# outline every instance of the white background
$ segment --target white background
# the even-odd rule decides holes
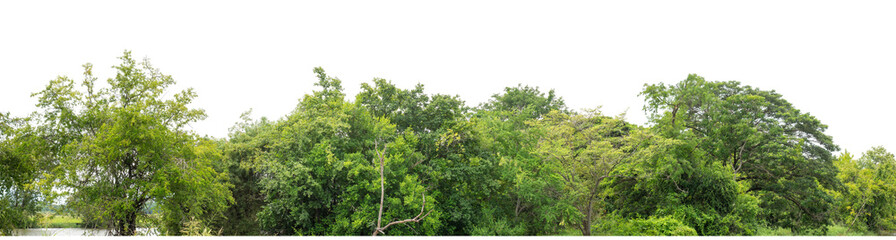
[[[131,49],[138,58],[149,57],[152,63],[178,82],[175,90],[192,86],[200,95],[193,106],[207,110],[208,119],[191,125],[197,133],[223,138],[241,113],[253,107],[254,117],[281,118],[293,109],[301,96],[314,90],[313,67],[322,66],[329,74],[340,78],[350,99],[360,90],[360,84],[375,77],[386,78],[402,88],[410,88],[422,82],[428,93],[458,94],[473,107],[506,87],[520,83],[555,90],[574,109],[601,106],[607,116],[627,112],[628,121],[646,124],[642,98],[637,96],[644,83],[676,83],[694,72],[710,80],[735,80],[758,88],[776,90],[799,109],[812,114],[825,123],[837,144],[855,154],[880,144],[896,152],[896,126],[892,117],[896,71],[896,8],[891,2],[855,1],[541,1],[426,1],[283,1],[206,1],[1,1],[0,6],[0,111],[22,116],[36,110],[31,93],[39,91],[52,79],[62,74],[80,81],[82,63],[94,63],[96,75],[102,80],[114,76],[111,68],[125,49]]]

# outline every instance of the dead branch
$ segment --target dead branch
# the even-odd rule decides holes
[[[422,197],[423,203],[419,214],[413,218],[398,221],[394,221],[389,223],[384,226],[381,225],[382,216],[384,199],[384,156],[387,146],[384,146],[383,152],[377,151],[377,155],[380,161],[380,170],[379,170],[381,177],[381,193],[379,209],[378,215],[377,226],[371,236],[376,236],[380,233],[385,234],[384,230],[393,225],[414,222],[416,223],[420,221],[430,214],[432,210],[429,211],[424,214],[425,206],[426,204],[425,193],[426,192],[422,193]],[[375,143],[375,148],[379,149],[378,148],[378,143]]]

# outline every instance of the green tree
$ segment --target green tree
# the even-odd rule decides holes
[[[276,134],[273,130],[274,123],[265,118],[255,121],[249,118],[251,110],[241,115],[242,122],[238,123],[230,129],[229,139],[221,143],[220,146],[229,175],[229,181],[232,185],[231,191],[235,201],[224,213],[225,219],[217,228],[223,229],[222,235],[260,235],[261,233],[257,215],[264,205],[264,196],[259,182],[262,177],[262,173],[257,167],[265,152],[272,148]]]
[[[566,110],[565,103],[561,97],[556,96],[553,89],[547,92],[547,96],[536,87],[532,87],[519,85],[516,87],[506,87],[504,93],[492,95],[492,99],[482,105],[481,109],[492,111],[501,111],[512,112],[517,115],[521,115],[526,118],[533,119],[550,112],[554,110]]]
[[[634,176],[617,175],[616,171],[618,167],[658,153],[654,142],[660,139],[649,131],[639,129],[635,126],[625,123],[621,118],[611,118],[603,116],[596,110],[590,110],[582,114],[566,114],[556,111],[544,115],[542,119],[532,123],[539,137],[536,151],[546,165],[552,166],[557,175],[563,179],[563,189],[562,200],[572,204],[578,212],[572,219],[577,222],[574,226],[586,236],[591,235],[592,224],[601,214],[602,204],[605,197],[604,182],[614,178],[630,178]]]
[[[480,170],[467,172],[475,173],[476,181],[481,186],[468,186],[472,190],[470,196],[477,196],[484,201],[477,206],[479,214],[473,215],[467,226],[467,233],[506,235],[534,235],[557,234],[568,223],[564,220],[577,213],[575,208],[562,199],[563,182],[552,167],[545,164],[536,151],[537,143],[540,136],[537,131],[529,131],[532,127],[528,122],[552,111],[567,111],[562,99],[556,96],[551,91],[546,95],[538,89],[527,86],[505,87],[504,92],[496,94],[487,103],[480,105],[469,121],[471,126],[468,130],[457,131],[459,139],[469,138],[477,149],[475,158],[470,158],[469,163],[457,162],[461,165],[479,166]],[[483,218],[481,214],[491,214],[493,217]]]
[[[642,93],[647,102],[645,108],[654,127],[665,136],[686,141],[692,141],[710,160],[730,169],[737,181],[749,186],[747,191],[761,199],[761,214],[766,222],[772,225],[786,227],[801,233],[813,230],[824,232],[830,219],[826,216],[833,200],[822,188],[832,188],[838,185],[832,152],[839,149],[824,132],[827,127],[814,117],[795,108],[779,94],[773,91],[764,91],[735,82],[711,82],[693,74],[686,79],[674,85],[657,84],[646,85]]]
[[[759,226],[757,215],[759,211],[759,200],[746,192],[748,187],[735,181],[732,170],[709,158],[692,142],[667,139],[654,145],[657,153],[618,167],[614,174],[629,177],[607,179],[610,190],[606,199],[607,211],[626,220],[634,220],[649,217],[671,217],[694,229],[698,235],[753,235]],[[612,227],[602,221],[598,227],[602,231]]]
[[[495,194],[494,162],[480,161],[478,143],[473,132],[473,125],[467,120],[469,109],[459,97],[439,94],[425,95],[423,86],[419,84],[413,89],[400,89],[384,79],[373,79],[373,85],[362,84],[362,91],[357,97],[357,102],[368,109],[374,116],[388,119],[403,134],[412,133],[416,139],[415,150],[421,154],[409,167],[410,173],[426,178],[428,187],[427,195],[439,199],[439,205],[432,205],[442,213],[439,235],[458,235],[469,234],[472,222],[480,220],[482,204]]]
[[[0,113],[0,235],[11,235],[14,229],[27,227],[33,224],[35,214],[47,196],[40,194],[41,173],[45,172],[45,168],[40,166],[48,163],[40,152],[46,147],[46,143],[38,134],[38,130],[33,128],[27,118],[21,118],[11,117],[9,113]]]
[[[837,177],[843,183],[844,187],[841,191],[830,191],[835,197],[837,204],[836,212],[839,222],[851,229],[862,229],[882,233],[886,231],[896,229],[896,178],[896,161],[893,154],[888,152],[882,147],[875,147],[863,154],[862,158],[856,159],[847,152],[842,153],[834,163],[839,170]]]
[[[206,221],[210,215],[218,215],[232,199],[225,183],[226,174],[215,171],[212,164],[221,157],[214,144],[195,136],[184,128],[187,124],[205,118],[204,111],[187,107],[197,95],[191,88],[173,95],[173,99],[164,99],[168,88],[174,84],[172,77],[163,74],[146,60],[138,64],[126,50],[119,65],[114,67],[117,71],[116,77],[108,79],[109,88],[96,88],[91,64],[84,65],[83,91],[78,90],[73,80],[63,76],[53,80],[45,89],[33,95],[40,97],[38,107],[43,109],[43,121],[50,130],[59,164],[58,175],[60,189],[67,191],[68,206],[81,212],[86,221],[94,221],[113,230],[116,235],[135,235],[137,220],[149,201],[157,202],[163,210],[163,225],[169,233],[178,234],[178,226],[189,220],[188,216],[202,217]]]
[[[266,204],[258,215],[263,230],[273,235],[366,235],[375,230],[381,193],[379,173],[378,145],[390,145],[385,162],[385,189],[387,198],[384,205],[383,219],[402,218],[416,215],[422,205],[421,195],[424,190],[424,178],[408,171],[422,156],[416,152],[416,138],[410,131],[399,136],[394,125],[384,118],[376,117],[360,104],[345,101],[340,79],[329,77],[321,68],[316,68],[320,90],[304,97],[293,113],[275,124],[273,131],[277,133],[269,151],[264,153],[258,167],[262,174],[260,181]],[[389,235],[435,234],[439,226],[439,211],[434,211],[414,228],[388,228]],[[426,200],[427,208],[439,202],[429,196]]]

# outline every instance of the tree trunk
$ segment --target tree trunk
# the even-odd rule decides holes
[[[116,220],[116,229],[115,235],[122,236],[132,236],[136,234],[136,223],[137,211],[133,210],[126,213],[123,219]]]
[[[582,222],[582,226],[581,230],[583,236],[590,236],[591,234],[591,221],[593,214],[592,201],[588,201],[587,211],[585,215],[586,215],[584,220]]]

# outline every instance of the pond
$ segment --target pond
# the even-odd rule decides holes
[[[14,235],[17,236],[107,236],[111,235],[110,230],[106,229],[73,228],[29,228],[27,229],[17,229]],[[153,228],[137,228],[137,236],[155,236],[159,233]]]

